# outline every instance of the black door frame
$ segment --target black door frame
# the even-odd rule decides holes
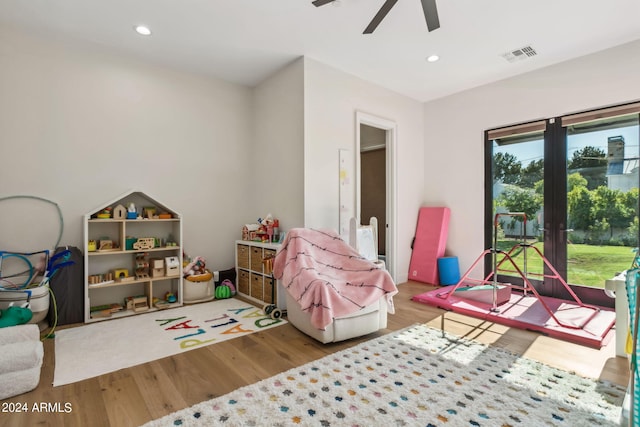
[[[544,235],[544,255],[565,281],[567,276],[567,249],[568,227],[566,223],[567,213],[567,127],[562,126],[562,116],[546,120],[546,127],[544,131],[545,178],[544,187],[544,222],[542,226]],[[493,141],[489,137],[490,129],[484,132],[485,154],[485,194],[484,203],[485,248],[492,248],[494,220],[493,205]],[[604,296],[604,289],[570,284],[571,289],[584,303],[610,307],[615,307],[615,299]],[[571,300],[571,296],[558,280],[541,281],[531,280],[537,291],[542,295]],[[492,260],[487,257],[484,261],[485,277],[492,273],[493,266]],[[498,276],[498,280],[521,285],[523,281],[519,278]],[[638,104],[628,104],[612,108],[634,107]],[[598,109],[579,114],[594,113],[607,109]],[[544,275],[551,275],[551,271],[545,268]],[[640,211],[640,201],[636,212]],[[638,186],[640,189],[640,175]],[[638,239],[640,243],[640,229]]]

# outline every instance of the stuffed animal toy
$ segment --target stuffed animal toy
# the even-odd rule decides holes
[[[185,277],[190,276],[198,275],[207,273],[206,268],[206,264],[204,258],[197,256],[183,269],[183,273]]]
[[[5,327],[14,326],[28,323],[32,319],[33,315],[32,311],[26,307],[19,307],[11,305],[9,307],[3,310],[0,310],[0,328]]]

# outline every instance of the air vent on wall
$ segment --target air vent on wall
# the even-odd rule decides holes
[[[531,57],[538,55],[535,49],[530,46],[526,46],[521,48],[510,51],[503,54],[502,55],[507,61],[512,62],[525,59]]]

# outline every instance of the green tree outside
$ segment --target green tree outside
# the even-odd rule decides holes
[[[603,150],[596,147],[586,147],[575,152],[568,164],[568,169],[574,171],[567,176],[568,227],[577,230],[570,236],[568,260],[572,263],[572,282],[590,286],[603,287],[605,278],[609,278],[626,269],[632,256],[621,256],[625,254],[631,254],[631,249],[638,245],[637,238],[639,230],[638,209],[639,188],[633,188],[627,192],[608,188],[606,175],[607,161]],[[525,168],[511,153],[497,153],[494,157],[494,182],[500,182],[507,184],[502,192],[494,201],[494,211],[521,212],[525,213],[528,219],[534,221],[542,208],[544,199],[543,160],[532,161]],[[505,248],[516,243],[513,239],[507,239],[503,234],[499,236],[498,246]],[[530,272],[543,268],[534,261],[530,265]],[[511,221],[512,226],[522,218],[512,216]],[[501,226],[507,225],[503,220]]]
[[[529,188],[534,188],[535,184],[543,179],[544,169],[544,159],[538,159],[540,160],[531,161],[527,166],[522,169],[522,174],[519,183],[522,187]]]
[[[516,184],[519,182],[522,168],[521,162],[511,153],[496,153],[493,157],[493,170],[494,182],[500,181],[506,184]]]
[[[601,186],[607,186],[606,169],[607,171],[607,162],[606,153],[601,148],[589,146],[583,148],[574,152],[568,163],[567,167],[569,171],[579,172],[587,181],[587,187],[591,190],[595,189]]]

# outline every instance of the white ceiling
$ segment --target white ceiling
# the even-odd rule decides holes
[[[330,4],[317,8],[305,0],[0,0],[0,22],[65,40],[76,39],[104,46],[112,50],[173,67],[211,75],[233,82],[253,86],[287,63],[304,55],[420,101],[426,101],[635,40],[640,39],[640,0],[437,0],[441,28],[432,32],[427,31],[420,0],[400,0],[372,35],[362,35],[363,31],[385,0],[339,0],[339,7]],[[511,63],[502,58],[502,54],[529,45],[537,51],[536,56]],[[141,23],[151,26],[154,35],[145,38],[133,32],[133,26]],[[425,58],[435,52],[441,56],[440,62],[428,63]]]

